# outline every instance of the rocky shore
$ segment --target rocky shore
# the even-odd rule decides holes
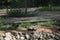
[[[0,40],[60,40],[60,32],[56,31],[58,32],[49,32],[39,31],[41,32],[35,31],[28,31],[24,30],[26,31],[22,30],[18,31],[14,30],[10,31],[0,31]]]

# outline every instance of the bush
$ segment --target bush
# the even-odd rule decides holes
[[[11,17],[28,17],[36,15],[33,13],[26,13],[22,12],[19,10],[12,10],[8,12],[8,16]]]

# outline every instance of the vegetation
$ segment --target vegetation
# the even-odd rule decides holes
[[[38,19],[35,20],[31,20],[27,21],[29,20],[24,21],[20,21],[9,24],[4,24],[1,20],[0,24],[0,28],[1,30],[5,30],[18,29],[30,27],[32,26],[32,27],[36,25],[41,26],[52,26],[50,25],[55,26],[60,26],[60,20],[54,19],[41,19],[37,20]],[[20,26],[15,25],[18,24]]]
[[[50,6],[52,7],[40,7],[39,6],[38,11],[60,11],[60,7]]]
[[[0,0],[0,5],[1,3],[0,8],[1,9],[5,9],[3,8],[7,9],[7,11],[8,15],[6,16],[11,17],[29,17],[37,15],[34,13],[29,13],[27,12],[27,8],[34,7],[38,7],[38,9],[36,10],[41,11],[60,11],[60,6],[59,8],[60,4],[60,1],[59,3],[60,0],[4,0]],[[28,27],[32,25],[34,26],[37,25],[44,26],[55,25],[60,26],[60,22],[59,24],[60,20],[54,19],[40,19],[38,20],[34,20],[24,21],[14,22],[16,23],[20,23],[17,25],[21,25],[18,27]],[[0,18],[0,29],[5,29],[14,28],[14,27],[13,23],[12,25],[8,24],[4,25],[4,24]],[[17,8],[20,10],[12,10],[8,11],[8,9],[12,9],[13,8]],[[21,12],[21,10],[19,8],[25,8],[25,12]],[[13,24],[13,28],[12,26]],[[42,6],[42,7],[41,8],[41,6]],[[58,7],[57,8],[57,6],[58,6]]]
[[[46,6],[60,6],[60,0],[1,0],[0,3],[1,4],[2,4],[0,8],[8,8],[6,7],[11,8],[18,8],[25,7],[25,2],[27,4],[26,7],[33,7]]]
[[[0,17],[0,29],[3,24],[3,22]]]
[[[55,25],[56,21],[57,20],[51,19],[39,19],[41,20],[37,20],[25,21],[20,21],[20,23],[23,23],[30,25],[29,24],[31,25],[29,26],[34,25],[46,26]],[[24,25],[25,24],[23,24],[23,25]]]
[[[22,12],[19,10],[13,10],[9,11],[7,16],[10,17],[31,17],[36,15],[37,14],[30,12],[32,13],[26,13]]]

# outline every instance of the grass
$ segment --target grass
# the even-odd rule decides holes
[[[41,11],[60,11],[60,7],[52,6],[50,7],[39,7],[38,10]]]
[[[56,22],[56,20],[52,19],[41,19],[37,20],[33,20],[25,21],[19,21],[14,23],[19,23],[25,26],[26,24],[26,26],[29,25],[39,25],[43,26],[54,25]]]
[[[55,26],[55,25],[58,26],[59,25],[60,26],[60,20],[57,20],[57,19],[47,19],[45,18],[45,19],[43,18],[42,19],[36,19],[36,20],[25,20],[25,21],[18,21],[18,22],[14,22],[16,24],[20,25],[18,26],[18,29],[21,29],[21,28],[27,28],[27,27],[35,26],[35,25],[39,25],[39,26],[51,26],[51,25],[54,25]],[[8,23],[4,25],[4,23],[0,22],[1,23],[0,29],[6,30],[10,28],[12,28],[12,25],[11,24],[13,24],[13,23],[9,24]],[[0,20],[2,20],[0,19]],[[13,26],[14,27],[14,26]],[[17,29],[17,28],[16,29]]]

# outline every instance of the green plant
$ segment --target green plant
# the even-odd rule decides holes
[[[30,12],[25,13],[18,9],[18,11],[16,8],[15,10],[11,10],[9,11],[7,16],[12,17],[28,17],[36,15],[33,13],[28,13]]]
[[[46,6],[48,7],[40,7],[36,10],[43,11],[60,11],[60,7],[53,7],[55,6],[50,7]]]
[[[0,19],[0,28],[3,24],[3,22],[1,18]]]
[[[24,28],[31,26],[31,23],[22,22],[20,25],[22,26],[20,27],[26,27]]]

